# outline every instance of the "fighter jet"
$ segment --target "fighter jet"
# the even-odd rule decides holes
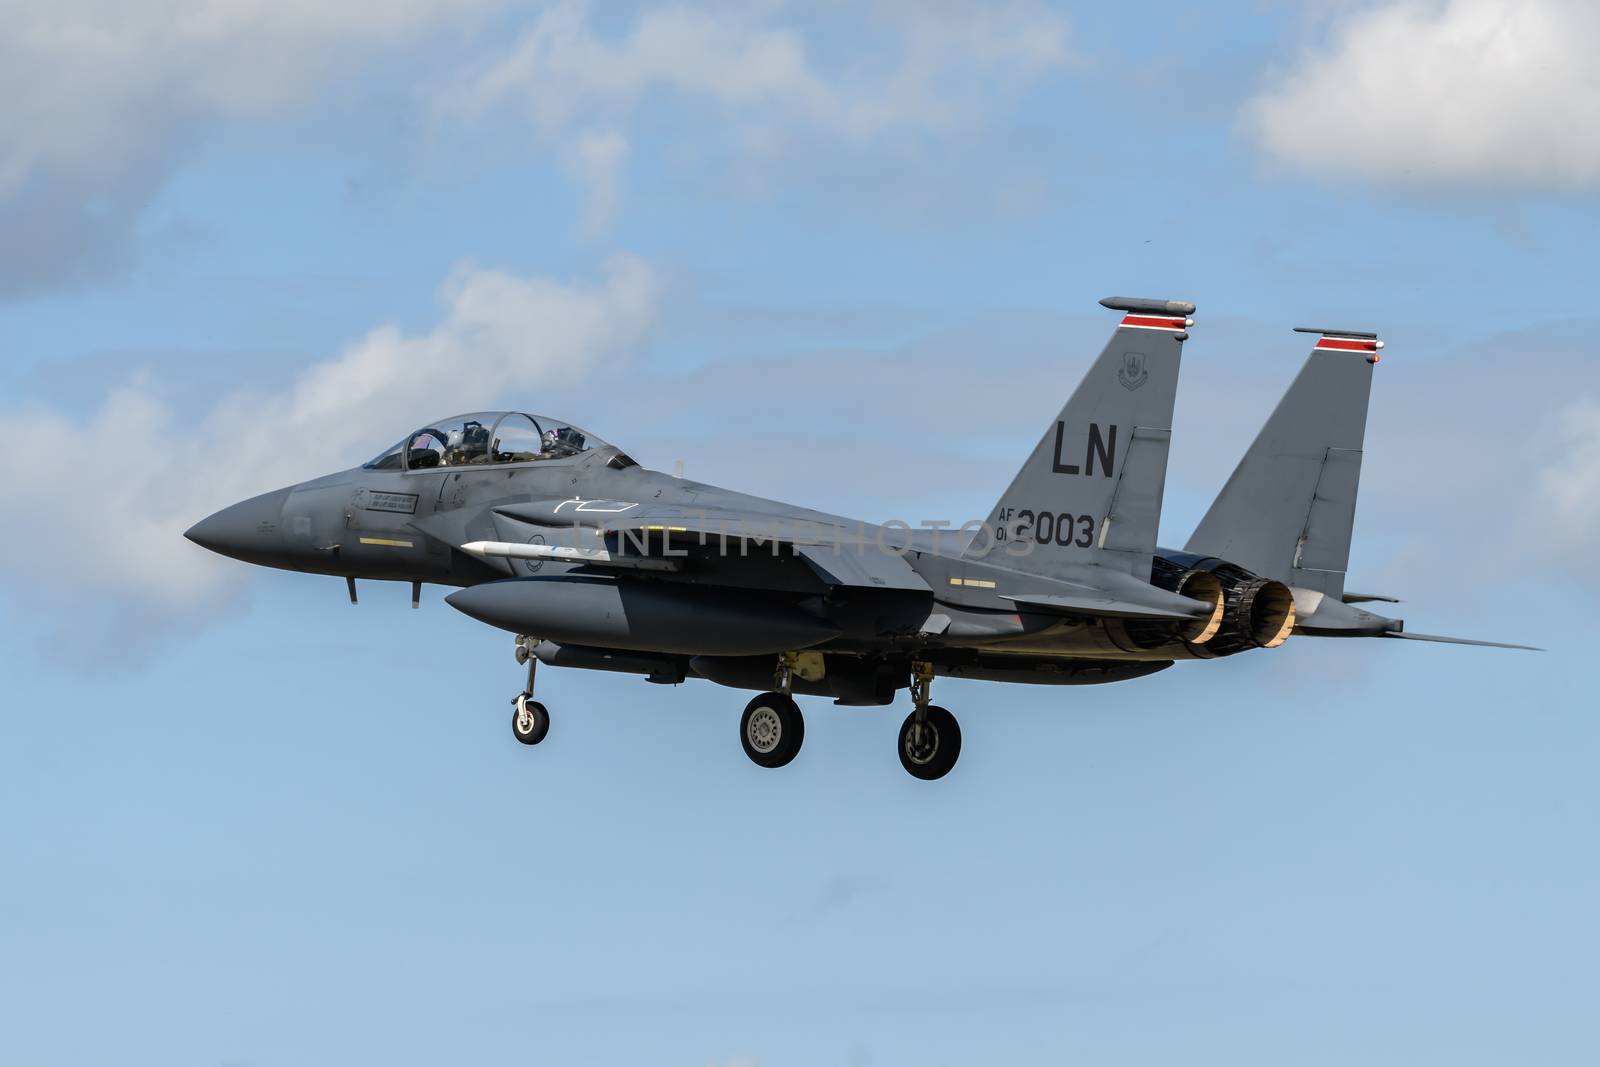
[[[931,700],[939,676],[1049,685],[1099,684],[1141,678],[1185,661],[1278,647],[1295,634],[1457,640],[1409,633],[1402,622],[1353,606],[1391,598],[1344,592],[1371,377],[1383,344],[1372,333],[1321,329],[1306,365],[1183,550],[1156,547],[1181,355],[1196,308],[1186,301],[1109,297],[1099,303],[1123,314],[1111,338],[983,521],[955,531],[869,523],[740,493],[644,468],[619,448],[564,420],[516,411],[483,412],[429,422],[363,465],[245,500],[195,524],[185,536],[214,552],[264,566],[345,577],[353,603],[358,579],[410,582],[415,607],[424,582],[456,587],[445,601],[473,618],[513,633],[527,683],[512,701],[514,738],[534,746],[548,735],[550,712],[534,695],[538,664],[630,673],[664,685],[697,678],[759,693],[740,716],[739,739],[749,759],[769,769],[790,764],[802,747],[805,723],[795,695],[826,696],[843,705],[888,705],[907,688],[913,705],[897,736],[899,760],[917,779],[938,780],[954,767],[963,743],[956,716]]]

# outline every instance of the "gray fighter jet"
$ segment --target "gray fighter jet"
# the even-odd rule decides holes
[[[1188,302],[1112,297],[1100,303],[1124,314],[1112,337],[984,521],[956,531],[873,524],[738,493],[643,468],[620,449],[565,421],[517,412],[479,413],[430,422],[364,465],[237,503],[191,527],[187,538],[218,553],[266,566],[346,577],[352,603],[358,578],[411,582],[415,607],[423,582],[458,587],[446,601],[471,617],[512,632],[528,684],[513,702],[513,735],[530,746],[546,737],[550,714],[533,695],[537,664],[631,673],[668,685],[696,677],[760,693],[745,707],[738,732],[748,758],[767,768],[789,764],[802,746],[804,722],[794,694],[825,696],[845,705],[885,705],[909,688],[913,707],[898,735],[899,760],[918,779],[938,779],[954,767],[962,742],[957,719],[930,699],[936,676],[1054,685],[1100,684],[1147,676],[1183,660],[1203,660],[1282,645],[1292,634],[1454,640],[1406,632],[1403,623],[1354,605],[1391,598],[1344,591],[1372,370],[1382,345],[1372,333],[1320,329],[1308,362],[1182,551],[1156,547],[1181,352],[1195,308]]]

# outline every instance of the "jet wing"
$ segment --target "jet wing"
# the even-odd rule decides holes
[[[664,558],[659,548],[664,538],[676,548],[712,547],[731,557],[769,553],[774,545],[786,545],[829,587],[865,589],[929,595],[935,590],[904,556],[903,531],[816,513],[774,512],[675,503],[572,499],[509,503],[493,509],[500,519],[553,528],[549,545],[471,544],[466,550],[475,555],[557,559],[605,567],[646,567],[676,571],[677,561]],[[987,577],[951,582],[971,598],[970,589],[983,589],[977,600],[989,600],[992,606],[1088,617],[1110,617],[1163,622],[1186,622],[1206,617],[1214,606],[1155,587],[1119,571],[1096,567],[1082,568],[1097,580],[1090,583],[1051,578],[972,560],[963,566],[968,573]],[[563,544],[562,528],[575,539],[572,548]]]
[[[896,531],[887,531],[884,545],[878,544],[878,527],[814,513],[783,513],[649,502],[577,500],[520,502],[494,508],[499,519],[554,528],[549,546],[477,541],[462,547],[472,555],[579,562],[590,566],[679,570],[678,560],[656,558],[663,538],[677,548],[709,547],[722,549],[729,557],[770,552],[775,545],[787,545],[826,586],[931,594],[931,587],[886,540]],[[572,546],[563,545],[563,530],[572,538]]]
[[[604,535],[679,534],[700,543],[713,543],[713,539],[743,540],[758,545],[776,542],[797,545],[844,545],[860,543],[867,549],[875,548],[876,527],[817,514],[813,516],[771,513],[703,506],[612,500],[573,500],[541,501],[503,505],[493,509],[499,515],[536,525],[566,527],[579,526],[597,530]]]
[[[796,553],[829,586],[884,589],[931,594],[931,587],[900,555],[879,550],[875,547],[859,552],[848,546],[802,545],[796,547]]]
[[[796,553],[824,583],[832,587],[853,587],[891,590],[929,594],[932,588],[898,555],[873,551],[857,553],[852,550],[836,551],[826,546],[796,546]],[[579,548],[567,546],[479,540],[460,545],[461,550],[479,559],[498,558],[565,562],[605,568],[674,572],[681,569],[681,560],[638,555],[613,553],[603,548]]]

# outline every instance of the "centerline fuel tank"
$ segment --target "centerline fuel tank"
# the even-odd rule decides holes
[[[839,634],[839,629],[784,600],[755,592],[573,576],[515,578],[462,588],[446,598],[453,607],[474,618],[503,629],[560,643],[693,655],[761,655],[801,649],[828,641]]]

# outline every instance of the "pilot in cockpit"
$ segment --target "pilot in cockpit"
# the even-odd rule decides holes
[[[559,426],[543,432],[541,439],[542,450],[540,459],[576,455],[585,449],[585,436],[573,427]]]
[[[487,462],[489,458],[489,430],[481,421],[467,420],[459,430],[451,430],[447,436],[444,465],[455,466]]]
[[[443,467],[514,464],[574,457],[600,444],[575,427],[514,412],[456,416],[420,429],[366,465],[367,469],[418,471]]]

